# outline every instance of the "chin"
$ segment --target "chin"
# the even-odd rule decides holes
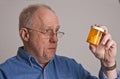
[[[53,59],[55,55],[55,52],[50,52],[48,57],[49,59]]]

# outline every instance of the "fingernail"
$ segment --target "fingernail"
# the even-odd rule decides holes
[[[103,45],[105,45],[105,42],[102,42]]]

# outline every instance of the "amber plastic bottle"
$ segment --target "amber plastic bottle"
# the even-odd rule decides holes
[[[105,30],[101,28],[96,26],[91,26],[91,27],[90,31],[88,35],[87,42],[93,45],[97,46],[99,43],[101,38],[104,31]]]

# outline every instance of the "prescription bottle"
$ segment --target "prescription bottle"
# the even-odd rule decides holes
[[[101,28],[96,26],[91,26],[91,28],[87,38],[87,42],[93,45],[97,46],[99,43],[101,38],[104,31],[105,30]]]

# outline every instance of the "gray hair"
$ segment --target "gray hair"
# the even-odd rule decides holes
[[[42,4],[34,4],[36,5],[31,5],[24,9],[23,10],[20,15],[19,18],[19,29],[22,28],[27,27],[31,27],[32,26],[32,22],[34,13],[39,9],[37,8],[44,7],[54,12],[49,6]]]

